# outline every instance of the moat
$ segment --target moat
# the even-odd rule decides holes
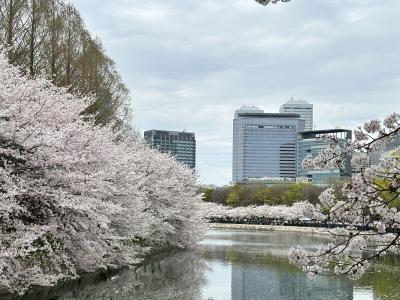
[[[305,233],[287,232],[262,232],[242,230],[212,229],[207,234],[197,249],[162,254],[152,258],[136,269],[122,270],[109,275],[92,275],[49,289],[44,289],[18,299],[34,300],[57,299],[63,300],[72,299],[116,299],[138,299],[142,300],[177,299],[236,300],[281,299],[306,300],[323,299],[353,299],[357,300],[380,299],[400,299],[400,256],[389,255],[381,261],[374,264],[374,268],[359,281],[352,281],[346,278],[330,277],[321,277],[314,279],[309,279],[306,274],[288,263],[287,254],[292,245],[299,245],[309,249],[315,249],[329,239],[325,236]]]

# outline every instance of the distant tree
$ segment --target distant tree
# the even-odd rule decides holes
[[[319,200],[318,198],[321,193],[324,189],[324,187],[322,187],[310,184],[304,184],[302,189],[300,199],[298,200],[307,201],[315,205],[315,204],[319,204]]]
[[[302,185],[300,184],[291,184],[293,185],[288,185],[286,190],[282,195],[282,204],[287,205],[292,205],[296,202],[300,200],[301,198]]]
[[[214,191],[214,189],[212,188],[206,188],[202,190],[202,200],[206,202],[211,202],[212,198],[212,194]]]
[[[114,62],[106,55],[101,43],[97,38],[93,38],[87,30],[78,12],[71,3],[60,0],[0,0],[0,48],[6,48],[9,61],[17,66],[25,73],[32,77],[39,76],[44,76],[58,86],[68,87],[69,91],[79,94],[94,95],[96,100],[86,109],[85,113],[94,115],[97,123],[102,125],[113,123],[117,126],[130,119],[131,101],[128,91],[116,69]]]
[[[226,205],[228,203],[226,202],[229,192],[228,188],[224,187],[216,187],[211,196],[211,202],[219,204],[222,204]]]
[[[261,204],[266,204],[270,205],[274,204],[276,199],[274,199],[272,190],[269,188],[261,188],[256,191],[254,196],[256,204],[263,205]]]
[[[231,191],[228,196],[226,200],[227,204],[234,207],[238,206],[240,202],[240,196],[238,192],[236,191]]]
[[[313,185],[300,183],[300,184],[283,185],[279,184],[266,187],[264,184],[246,184],[236,185],[228,187],[216,188],[212,192],[207,190],[206,199],[211,202],[221,204],[228,204],[228,197],[231,192],[236,193],[239,197],[237,201],[235,201],[235,206],[239,206],[262,205],[266,204],[271,205],[292,205],[296,202],[305,201],[315,204],[319,203],[318,198],[323,189],[322,187],[318,187]]]

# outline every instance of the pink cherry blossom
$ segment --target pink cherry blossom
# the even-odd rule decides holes
[[[360,277],[370,267],[369,260],[379,258],[389,252],[400,253],[400,217],[395,204],[400,198],[400,148],[395,148],[376,165],[361,169],[361,173],[353,175],[351,181],[343,184],[341,189],[336,191],[331,187],[327,188],[319,197],[320,202],[325,208],[329,208],[329,218],[332,222],[347,226],[347,228],[338,228],[330,231],[333,243],[330,245],[321,247],[316,253],[307,253],[308,260],[301,260],[303,270],[314,275],[331,273],[339,275],[345,274],[355,279]],[[340,165],[346,157],[350,156],[354,165],[368,165],[364,159],[370,154],[375,154],[383,149],[387,142],[392,140],[400,135],[400,129],[399,114],[395,113],[387,117],[382,124],[379,120],[372,120],[355,130],[355,142],[343,147],[336,142],[328,149],[324,151],[312,161],[307,160],[304,164],[320,168],[327,168]],[[370,251],[363,255],[367,245],[376,251]],[[388,230],[398,230],[393,234],[388,232]],[[334,265],[333,269],[325,266]],[[288,258],[293,260],[293,255]],[[363,232],[363,228],[369,229]]]
[[[90,272],[102,269],[119,267],[137,263],[151,250],[166,247],[187,247],[195,244],[203,231],[204,225],[199,213],[200,197],[197,191],[197,179],[192,170],[180,164],[172,157],[151,149],[133,132],[127,128],[115,133],[112,125],[105,127],[96,126],[93,118],[81,114],[94,100],[89,97],[80,97],[67,93],[66,89],[56,87],[42,77],[34,80],[21,76],[16,68],[9,65],[4,56],[0,54],[0,241],[0,292],[23,293],[32,286],[43,286],[52,285],[63,279],[76,278],[80,272]]]

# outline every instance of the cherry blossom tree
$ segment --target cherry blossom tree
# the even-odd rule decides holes
[[[329,186],[320,196],[321,204],[328,210],[331,221],[346,224],[347,228],[340,228],[330,231],[334,241],[328,245],[323,246],[315,253],[307,253],[302,249],[294,247],[288,257],[292,262],[301,266],[311,275],[332,273],[337,274],[345,274],[355,278],[361,277],[370,265],[371,260],[378,259],[389,252],[400,253],[400,214],[398,210],[400,197],[400,148],[395,148],[376,164],[361,170],[360,174],[353,175],[352,180],[342,186],[340,191]],[[365,158],[372,154],[382,153],[382,149],[385,144],[400,138],[400,115],[394,112],[382,121],[376,120],[369,121],[354,131],[355,140],[347,145],[341,145],[335,137],[331,136],[324,137],[332,142],[330,147],[313,160],[304,160],[303,165],[308,168],[320,168],[341,167],[345,158],[349,156],[354,156],[352,163],[365,165]],[[371,230],[361,230],[363,228]]]
[[[44,78],[30,79],[21,76],[16,68],[8,64],[4,54],[0,55],[0,291],[23,293],[32,286],[52,285],[63,279],[77,277],[79,273],[108,268],[115,268],[136,263],[151,250],[167,247],[187,247],[194,244],[202,231],[203,224],[197,208],[201,196],[197,195],[196,175],[173,158],[148,148],[136,134],[125,131],[114,132],[112,124],[102,127],[95,125],[95,118],[81,114],[95,100],[88,97],[80,97],[67,93],[66,89],[56,87]]]
[[[288,2],[291,0],[254,0],[257,2],[265,6],[271,3],[274,4],[278,3],[279,2]]]
[[[203,203],[203,212],[204,218],[208,220],[229,218],[238,220],[249,219],[253,217],[262,217],[267,219],[289,221],[299,220],[305,218],[317,221],[322,221],[326,219],[326,216],[322,214],[319,208],[306,201],[300,201],[302,202],[297,202],[292,206],[281,205],[273,206],[266,205],[260,206],[255,206],[239,207],[233,208],[228,206],[213,204],[215,203]]]

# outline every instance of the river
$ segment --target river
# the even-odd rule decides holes
[[[106,274],[96,274],[85,276],[79,280],[71,281],[54,288],[40,290],[17,299],[32,300],[69,300],[76,299],[99,300],[103,299],[114,300],[136,299],[141,300],[189,300],[194,299],[217,300],[259,300],[269,299],[273,300],[288,299],[298,300],[331,299],[351,299],[358,300],[381,299],[400,299],[400,256],[388,256],[375,264],[371,271],[358,281],[335,277],[320,277],[310,280],[307,275],[288,263],[287,254],[291,246],[299,245],[309,249],[316,249],[319,245],[328,241],[326,236],[305,233],[285,232],[264,232],[240,230],[215,229],[209,231],[197,250],[177,251],[154,256],[139,267]]]

